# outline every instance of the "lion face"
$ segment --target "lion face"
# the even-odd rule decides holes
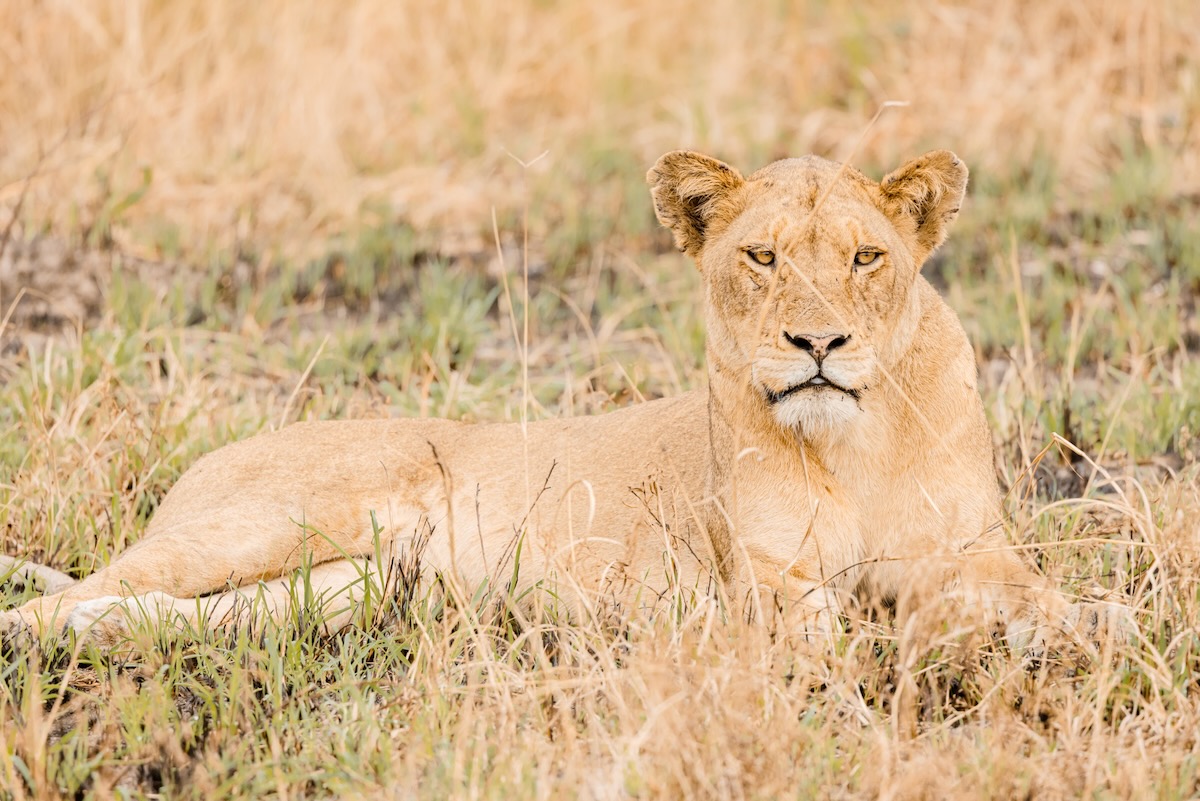
[[[863,412],[871,394],[909,347],[919,315],[913,287],[924,259],[944,239],[946,227],[956,214],[966,186],[967,170],[952,153],[938,151],[913,160],[877,184],[853,169],[813,157],[778,161],[744,179],[730,167],[702,155],[680,151],[665,155],[648,174],[659,219],[674,231],[679,247],[694,257],[705,279],[710,365],[745,378],[752,398],[768,410],[778,425],[812,436],[838,432]]]

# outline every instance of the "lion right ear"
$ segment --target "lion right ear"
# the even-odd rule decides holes
[[[735,169],[714,158],[690,151],[673,151],[662,156],[647,174],[657,217],[662,224],[672,230],[677,248],[693,257],[697,257],[707,237],[736,216],[738,210],[734,198],[736,190],[743,185],[744,179]]]
[[[949,226],[957,216],[964,197],[968,179],[968,171],[964,163],[951,151],[940,150],[928,153],[905,164],[884,178],[880,186],[883,209],[901,229],[913,236],[918,266],[945,240]]]

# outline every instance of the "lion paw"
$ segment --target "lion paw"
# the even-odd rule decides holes
[[[105,596],[78,603],[68,616],[63,627],[64,632],[73,632],[78,639],[85,639],[103,649],[112,647],[128,637],[127,615],[122,603],[123,599],[118,596]]]
[[[1061,610],[1052,618],[1037,614],[1034,620],[1021,620],[1009,626],[1007,636],[1010,645],[1033,665],[1039,665],[1050,653],[1062,656],[1071,653],[1078,655],[1092,654],[1109,644],[1127,640],[1137,629],[1128,608],[1118,604],[1099,602],[1078,602]]]
[[[1100,602],[1079,602],[1071,606],[1063,618],[1062,625],[1065,634],[1076,643],[1082,643],[1095,647],[1127,639],[1136,629],[1130,609],[1120,604]]]
[[[64,627],[64,631],[73,631],[77,637],[102,649],[111,649],[129,640],[134,623],[141,622],[155,624],[161,621],[172,608],[173,597],[157,592],[134,597],[106,596],[82,602],[75,606],[68,616]]]

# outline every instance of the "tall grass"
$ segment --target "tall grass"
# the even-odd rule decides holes
[[[372,2],[310,3],[16,2],[0,5],[0,547],[83,575],[136,540],[169,486],[204,451],[290,420],[403,414],[493,420],[594,413],[703,383],[697,276],[656,228],[641,176],[661,151],[695,146],[745,168],[804,152],[843,157],[883,100],[909,101],[880,118],[856,160],[876,175],[928,147],[952,147],[972,166],[972,190],[950,242],[925,269],[961,315],[976,347],[1014,545],[1068,594],[1127,607],[1137,627],[1133,638],[1052,652],[1034,666],[991,641],[964,610],[938,603],[905,619],[851,620],[827,647],[728,622],[704,605],[679,618],[583,621],[524,619],[497,588],[455,605],[394,592],[369,624],[332,632],[313,617],[210,634],[140,631],[128,650],[103,654],[69,641],[0,657],[0,794],[15,797],[817,798],[1191,798],[1200,790],[1198,535],[1200,230],[1195,227],[1200,171],[1200,8],[1189,2],[739,3]],[[10,582],[0,588],[5,608],[33,593]]]

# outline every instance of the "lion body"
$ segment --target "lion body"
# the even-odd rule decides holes
[[[168,573],[157,572],[151,580],[168,593],[195,581],[198,569],[206,586],[238,585],[281,576],[303,565],[386,553],[395,559],[414,554],[427,574],[454,575],[472,589],[491,579],[509,582],[519,555],[516,591],[521,592],[583,561],[600,569],[574,570],[593,591],[628,583],[650,559],[662,560],[664,527],[653,520],[661,508],[669,510],[668,527],[687,531],[686,517],[675,513],[686,495],[703,496],[703,460],[696,460],[686,444],[706,437],[707,421],[702,392],[640,404],[606,415],[520,423],[482,424],[413,419],[300,423],[221,448],[198,461],[169,492],[140,543],[132,547],[161,552]],[[652,572],[645,583],[660,592],[664,589]],[[116,594],[119,588],[106,585],[102,594]]]
[[[315,585],[343,597],[366,561],[382,556],[417,560],[423,575],[447,577],[470,592],[484,583],[509,584],[520,595],[540,585],[578,614],[602,604],[654,608],[666,601],[720,598],[748,616],[788,609],[819,618],[841,610],[852,595],[891,601],[956,585],[995,611],[1013,631],[1061,613],[1061,604],[1005,545],[991,441],[976,383],[974,353],[956,316],[918,271],[943,236],[963,197],[967,171],[953,155],[942,151],[914,160],[878,184],[851,169],[813,158],[782,161],[745,178],[719,162],[687,151],[665,155],[648,175],[658,214],[703,273],[709,388],[596,416],[518,424],[467,424],[438,420],[303,423],[227,446],[201,459],[173,486],[140,542],[76,585],[7,614],[9,624],[39,629],[53,621],[84,629],[129,596],[151,599],[138,608],[195,618],[195,597],[210,597],[208,624],[231,620],[238,587],[266,591],[269,611],[283,615],[293,571],[312,564]]]

